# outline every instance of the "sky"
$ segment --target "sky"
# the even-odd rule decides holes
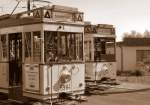
[[[121,40],[124,32],[130,32],[131,30],[135,30],[142,33],[147,29],[148,30],[150,30],[150,0],[46,0],[52,2],[52,4],[57,4],[61,5],[77,7],[80,11],[84,12],[85,19],[86,21],[90,21],[94,24],[113,24],[116,28],[117,41]],[[1,13],[10,13],[10,11],[12,11],[16,4],[17,3],[16,0],[0,0],[0,9]],[[26,3],[24,2],[22,2],[17,10],[23,5]],[[2,6],[3,8],[3,9],[1,8]]]

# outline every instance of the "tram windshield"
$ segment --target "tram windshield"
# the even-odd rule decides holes
[[[62,32],[58,32],[46,31],[44,32],[45,46],[45,61],[46,63],[53,62],[60,62],[81,61],[83,60],[83,35],[82,33],[78,33]]]
[[[109,62],[115,61],[115,39],[109,38],[102,38],[96,37],[94,40],[94,61],[104,61],[108,62],[111,61]]]

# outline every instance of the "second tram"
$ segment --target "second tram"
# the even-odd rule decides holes
[[[116,55],[115,46],[115,37],[116,39],[115,33],[115,29],[113,26],[113,25],[104,24],[100,24],[96,25],[86,24],[85,27],[85,38],[84,43],[85,43],[84,47],[85,51],[85,67],[86,71],[85,72],[86,80],[89,81],[99,81],[105,78],[106,79],[115,79],[116,77],[116,64],[115,53]]]

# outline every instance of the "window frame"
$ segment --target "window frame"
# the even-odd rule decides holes
[[[93,40],[94,45],[93,43],[94,47],[94,53],[93,51],[94,54],[94,61],[97,62],[115,62],[116,60],[116,52],[115,47],[116,49],[116,43],[115,38],[102,37],[94,37],[94,42]],[[113,48],[114,54],[108,54],[106,53],[107,49],[106,42],[113,42],[114,44],[113,43]],[[97,38],[98,38],[99,42],[100,40],[99,44],[101,44],[99,46],[101,50],[98,52],[96,50],[95,45],[96,47],[95,43],[95,39]],[[99,54],[99,59],[96,59],[95,58],[97,58],[96,55],[97,52]],[[102,40],[103,40],[105,41],[101,41]],[[103,44],[104,46],[101,45]],[[105,42],[103,43],[101,42]]]
[[[23,60],[26,64],[35,63],[37,64],[38,62],[39,64],[43,63],[42,60],[43,59],[42,56],[42,40],[43,42],[42,35],[42,31],[41,30],[37,30],[35,31],[29,31],[23,32],[24,38],[23,40],[24,44],[24,53],[23,51],[24,55],[23,53],[24,58],[23,56],[24,60]],[[34,32],[39,32],[40,39],[39,37],[38,39],[40,43],[39,47],[40,45],[39,50],[39,54],[38,59],[40,60],[34,60],[34,55],[35,57],[34,52],[34,47],[33,49],[34,45]],[[29,59],[31,59],[29,61],[25,59],[27,59],[27,58],[25,54],[26,53],[25,49],[26,51],[25,47],[26,49],[25,42],[25,37],[26,33],[30,33],[30,36],[31,40],[30,38],[31,48],[31,55]]]
[[[8,51],[8,34],[0,34],[0,52],[1,50],[0,55],[0,61],[5,62],[6,60],[7,62],[9,58]],[[3,56],[4,51],[3,53],[3,49],[2,45],[3,47],[2,42],[1,40],[2,36],[5,36],[5,47],[6,47],[5,49],[6,57]]]
[[[59,57],[57,59],[59,60],[55,61],[49,61],[52,63],[66,63],[79,62],[83,62],[84,58],[83,53],[83,46],[84,46],[83,37],[84,34],[83,33],[73,32],[64,32],[52,31],[44,30],[44,46],[45,46],[44,48],[44,59],[45,63],[48,63],[46,59],[47,58],[47,54],[46,53],[48,49],[46,49],[45,48],[47,48],[46,45],[47,40],[45,38],[46,38],[46,34],[45,33],[48,32],[49,32],[49,34],[55,33],[57,36],[57,55],[55,56]],[[63,57],[61,52],[62,48],[63,47],[59,47],[63,45],[61,43],[61,39],[62,35],[64,37],[65,41],[66,53],[65,51],[66,55],[65,53],[64,58]],[[71,52],[71,49],[69,49],[73,47],[69,47],[72,46],[75,48],[75,50],[76,51]],[[78,34],[79,43],[78,41],[78,46],[76,45],[77,42],[76,38],[77,40],[77,36]],[[77,59],[77,51],[76,47],[77,49],[78,47],[78,57],[79,55],[79,59]],[[74,55],[74,57],[71,55],[69,54],[74,53],[76,53],[72,55]],[[79,47],[82,47],[82,49],[79,48]],[[73,59],[69,58],[72,57],[73,57]],[[73,51],[74,49],[72,49]],[[82,54],[80,54],[81,52]]]

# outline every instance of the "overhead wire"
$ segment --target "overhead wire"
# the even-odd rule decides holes
[[[20,3],[22,0],[18,0],[20,1],[16,1],[18,2],[16,6],[14,8],[10,15],[11,16],[17,8]]]

